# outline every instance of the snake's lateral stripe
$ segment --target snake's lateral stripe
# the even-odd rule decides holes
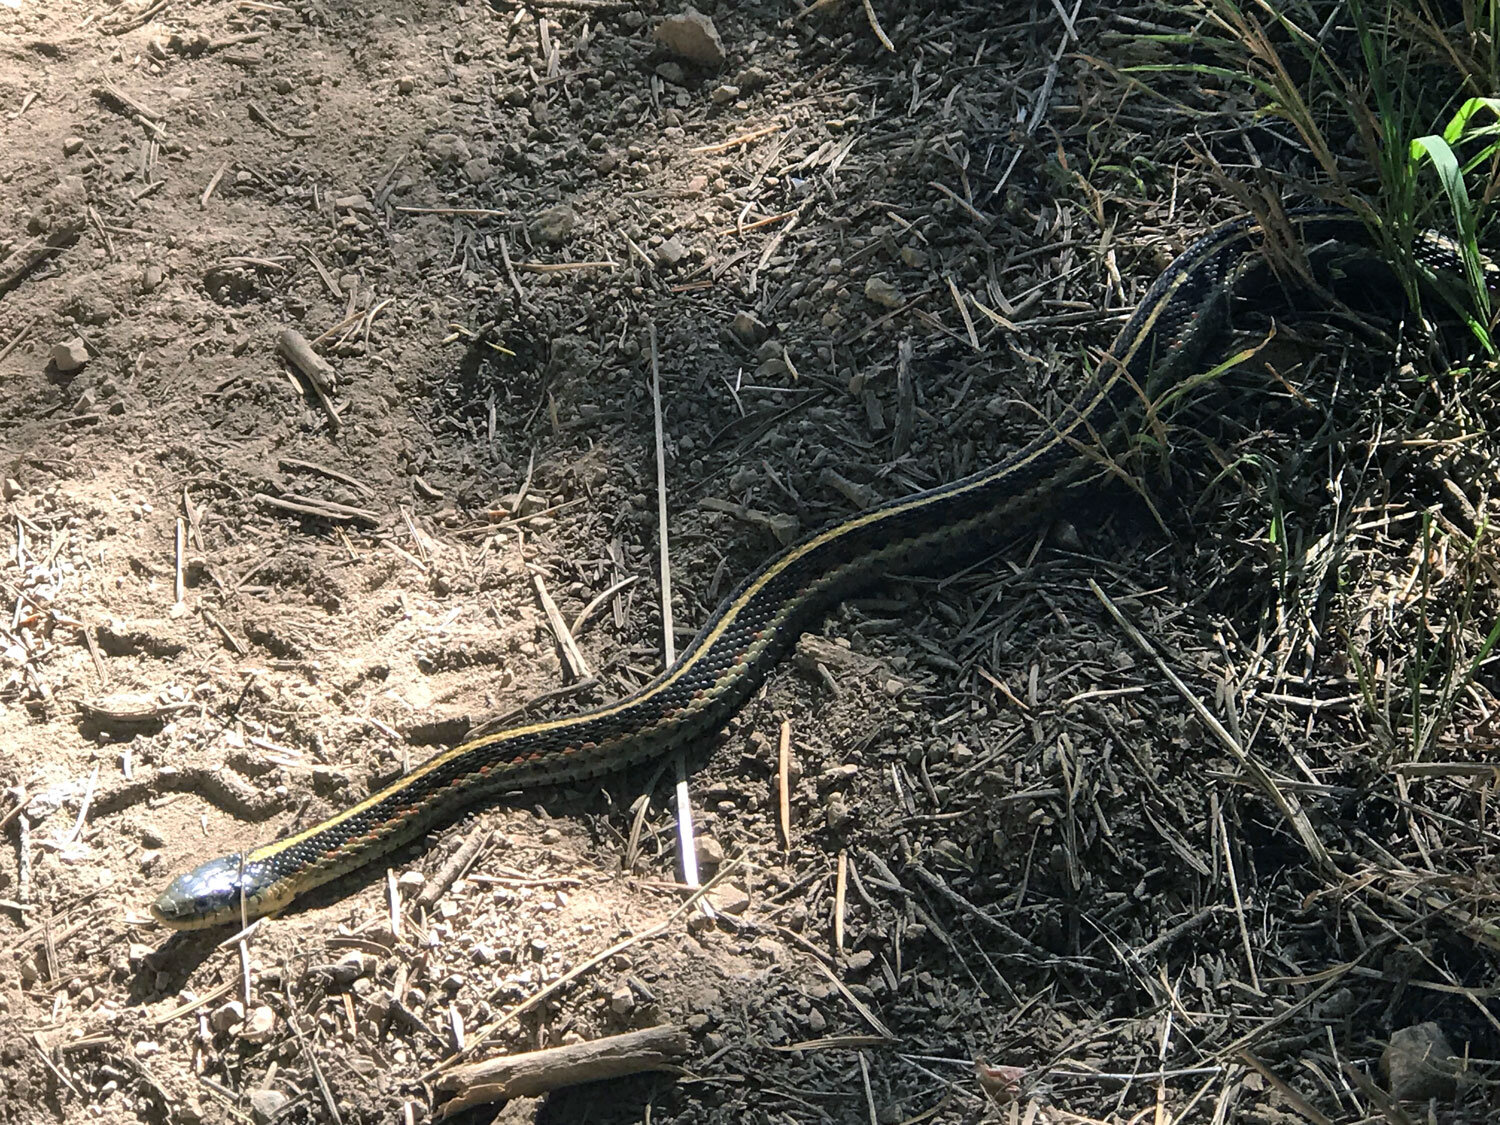
[[[839,600],[886,574],[955,569],[1009,540],[1092,472],[1097,462],[1087,450],[1122,451],[1148,400],[1192,373],[1223,332],[1230,302],[1254,286],[1261,301],[1285,304],[1289,291],[1267,281],[1258,226],[1243,219],[1214,228],[1158,276],[1098,366],[1086,390],[1042,436],[1002,462],[942,486],[889,502],[824,530],[781,552],[747,578],[721,603],[676,663],[645,687],[617,702],[568,717],[518,726],[444,750],[388,787],[313,827],[255,849],[215,860],[175,879],[152,907],[156,918],[177,929],[202,927],[281,910],[296,896],[405,845],[465,807],[509,791],[588,778],[630,766],[718,728],[747,701],[802,630]],[[1365,290],[1398,290],[1388,269],[1382,271],[1363,224],[1345,212],[1311,211],[1291,215],[1292,230],[1305,248],[1312,277],[1341,296],[1348,278],[1375,273]],[[1434,236],[1419,247],[1419,259],[1434,269],[1450,270],[1458,260],[1446,242]]]

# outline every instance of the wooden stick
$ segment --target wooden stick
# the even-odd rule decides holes
[[[30,271],[42,262],[76,242],[84,227],[82,218],[74,218],[62,223],[48,233],[45,238],[32,240],[15,250],[0,263],[0,294],[4,294],[19,284]]]
[[[691,1048],[691,1039],[683,1026],[665,1025],[576,1044],[484,1060],[459,1066],[437,1078],[437,1089],[456,1095],[440,1108],[443,1118],[472,1106],[520,1097],[533,1097],[554,1089],[650,1071],[676,1069],[672,1060],[686,1056]]]
[[[790,751],[791,722],[784,719],[780,727],[778,753],[778,792],[779,820],[784,848],[789,851],[791,847],[791,832],[789,798]]]
[[[415,905],[424,909],[430,909],[475,860],[480,852],[491,840],[493,832],[485,830],[475,830],[468,836],[431,881],[426,883],[415,899]]]
[[[257,493],[254,498],[262,504],[288,511],[335,521],[357,521],[377,525],[380,517],[377,512],[312,497],[277,497],[264,493]]]
[[[340,421],[330,398],[337,380],[336,370],[314,351],[313,347],[301,333],[292,328],[282,328],[277,340],[277,349],[302,376],[313,391],[328,420],[330,431],[336,435],[340,427]]]

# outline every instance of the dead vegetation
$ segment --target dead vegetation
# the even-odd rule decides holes
[[[0,4],[0,176],[22,212],[0,229],[0,371],[6,382],[0,724],[0,1120],[419,1122],[441,1116],[475,1059],[512,1054],[538,1094],[591,1043],[627,1070],[682,1069],[513,1101],[508,1120],[843,1121],[1491,1121],[1496,1050],[1494,561],[1488,520],[1495,390],[1487,365],[1455,371],[1415,325],[1358,326],[1337,315],[1239,324],[1246,360],[1120,455],[1121,475],[987,565],[843,606],[718,740],[685,761],[704,888],[682,887],[671,764],[493,810],[309,910],[233,935],[167,938],[144,907],[175,871],[328,814],[495,715],[560,711],[641,685],[739,577],[798,531],[974,469],[1038,431],[1170,256],[1216,219],[1374,182],[1348,90],[1344,121],[1263,8],[1237,28],[1221,5],[720,4],[667,49],[655,5],[548,0],[533,4],[27,3]],[[1401,25],[1431,86],[1482,71],[1490,30],[1435,16]],[[1221,68],[1236,49],[1246,76],[1281,56],[1326,145]],[[1337,58],[1358,59],[1336,4],[1286,9]]]

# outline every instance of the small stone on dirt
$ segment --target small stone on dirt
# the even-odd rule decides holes
[[[461,165],[472,157],[472,153],[461,137],[451,133],[439,133],[431,136],[425,146],[427,159],[434,165]]]
[[[409,94],[416,88],[416,79],[409,75],[403,75],[397,79],[396,86],[397,92],[401,94]]]
[[[741,343],[748,347],[757,347],[766,341],[770,334],[770,329],[752,313],[744,310],[736,314],[729,325],[730,331]]]
[[[215,1031],[226,1032],[244,1021],[246,1012],[243,1003],[238,1000],[231,1000],[219,1006],[210,1013],[209,1020],[210,1025]]]
[[[867,280],[864,289],[864,293],[867,299],[883,307],[894,309],[900,306],[904,302],[900,290],[888,280],[879,276],[873,276]]]
[[[370,200],[362,194],[353,194],[334,198],[335,209],[346,211],[358,211],[373,214],[374,208]]]
[[[62,178],[46,195],[37,207],[28,216],[27,228],[33,235],[56,229],[77,221],[88,203],[88,193],[84,179],[77,175],[69,175]]]
[[[569,238],[576,224],[577,216],[571,207],[564,203],[544,210],[533,219],[530,228],[531,237],[537,241],[557,245],[563,243]]]
[[[413,870],[402,873],[397,880],[398,890],[405,894],[412,894],[420,890],[426,883],[425,873]]]
[[[722,105],[735,101],[740,95],[739,87],[729,84],[722,84],[713,89],[710,95],[711,99],[715,104]]]
[[[69,156],[73,155],[82,149],[84,142],[82,138],[75,136],[68,136],[63,143],[63,151],[64,155]]]
[[[635,995],[628,984],[621,984],[611,995],[609,1003],[611,1011],[620,1016],[627,1016],[634,1010],[636,1003]]]
[[[1399,1101],[1415,1101],[1453,1095],[1457,1080],[1457,1062],[1454,1051],[1441,1028],[1436,1022],[1429,1021],[1395,1031],[1381,1056],[1380,1068],[1392,1097]]]
[[[252,1115],[257,1121],[264,1123],[269,1122],[290,1100],[288,1095],[273,1089],[256,1089],[249,1094],[249,1102]]]
[[[748,910],[750,903],[749,895],[744,888],[732,884],[726,883],[711,890],[706,897],[711,906],[718,912],[731,915],[739,915]]]
[[[359,950],[349,950],[332,967],[332,982],[337,986],[346,987],[369,972],[373,962],[370,956]]]
[[[854,973],[862,973],[868,971],[875,961],[875,956],[873,952],[866,950],[860,950],[849,954],[846,959],[846,965],[849,972]]]
[[[672,53],[689,62],[705,68],[717,68],[725,62],[726,54],[722,41],[711,19],[689,5],[681,14],[666,17],[657,27],[655,37]]]
[[[50,359],[57,371],[64,374],[69,374],[80,370],[91,357],[85,342],[81,338],[75,337],[66,341],[54,345],[50,353]]]
[[[739,73],[733,80],[733,84],[746,94],[761,89],[770,83],[771,77],[768,72],[757,66],[749,66]]]
[[[252,1043],[263,1043],[269,1040],[274,1032],[276,1019],[274,1011],[267,1006],[258,1006],[250,1011],[241,1031],[241,1038]]]
[[[682,86],[686,84],[687,79],[684,71],[680,64],[668,61],[657,65],[654,72],[666,82],[675,85]]]
[[[674,236],[663,241],[656,249],[656,258],[657,264],[666,267],[674,267],[687,256],[687,249],[681,241]]]
[[[700,1034],[706,1030],[710,1026],[711,1021],[710,1017],[702,1013],[694,1013],[685,1019],[685,1025],[690,1032],[694,1034]]]
[[[698,864],[701,869],[715,869],[723,863],[725,856],[724,848],[713,836],[699,835],[695,841],[695,851]]]

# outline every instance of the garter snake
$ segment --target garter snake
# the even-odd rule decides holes
[[[1151,286],[1095,369],[1084,390],[1044,434],[1004,460],[947,484],[887,502],[812,535],[763,564],[722,601],[677,661],[646,686],[621,700],[574,715],[525,724],[473,739],[439,753],[379,792],[320,823],[272,843],[214,860],[176,878],[151,907],[156,918],[174,929],[198,928],[279,911],[301,894],[411,842],[466,807],[511,791],[590,778],[656,757],[677,744],[716,731],[746,702],[803,629],[838,601],[886,574],[949,569],[993,551],[1098,469],[1089,449],[1119,450],[1155,396],[1193,373],[1226,326],[1231,301],[1256,287],[1286,300],[1296,281],[1268,283],[1263,238],[1259,225],[1242,218],[1212,229],[1172,262]],[[1379,260],[1364,224],[1348,212],[1318,210],[1291,213],[1290,233],[1304,249],[1303,276],[1328,289]],[[1460,265],[1448,242],[1429,235],[1415,250],[1424,267],[1447,271]],[[1396,288],[1388,268],[1372,289]]]

